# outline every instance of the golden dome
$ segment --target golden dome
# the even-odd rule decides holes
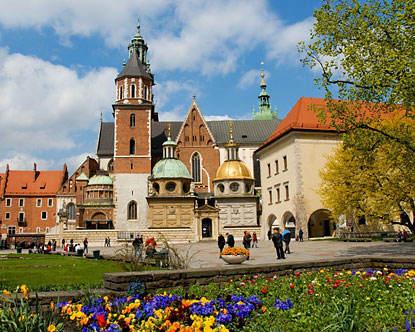
[[[222,180],[226,180],[239,179],[237,180],[249,179],[253,180],[254,179],[251,174],[249,169],[245,163],[239,160],[228,160],[224,162],[218,169],[214,181]]]

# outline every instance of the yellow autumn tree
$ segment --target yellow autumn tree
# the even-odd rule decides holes
[[[356,218],[363,216],[375,222],[390,223],[397,223],[408,227],[411,231],[415,233],[415,226],[413,222],[415,215],[415,160],[412,150],[394,140],[389,139],[382,134],[356,129],[344,136],[346,143],[339,146],[335,152],[329,159],[324,169],[320,172],[322,184],[319,192],[323,202],[332,212],[334,217],[345,216],[352,216]],[[404,136],[409,141],[415,142],[415,121],[401,116],[381,121],[382,131],[394,132],[400,136]]]

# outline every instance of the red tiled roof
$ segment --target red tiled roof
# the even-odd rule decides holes
[[[5,195],[20,195],[24,196],[31,195],[55,195],[61,186],[64,176],[66,170],[54,171],[37,171],[33,170],[29,171],[25,170],[10,170],[8,174],[7,184],[6,186]]]
[[[278,125],[274,131],[264,143],[259,147],[258,151],[270,144],[287,133],[292,130],[301,130],[324,131],[336,131],[336,129],[330,125],[330,117],[327,115],[324,124],[318,116],[318,111],[327,109],[326,100],[321,98],[311,98],[301,97],[282,121]]]
[[[5,183],[5,173],[0,173],[0,198],[2,197]]]

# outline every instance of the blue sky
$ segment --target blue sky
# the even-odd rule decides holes
[[[23,1],[4,1],[0,3],[0,128],[1,135],[0,173],[8,162],[13,169],[31,168],[35,161],[42,168],[61,168],[65,161],[72,170],[87,156],[95,153],[100,114],[102,111],[105,121],[112,121],[111,106],[114,96],[114,79],[127,55],[128,42],[135,32],[136,20],[140,18],[142,34],[148,43],[152,68],[156,81],[156,106],[162,120],[183,120],[194,94],[204,115],[208,118],[249,118],[253,107],[257,106],[260,62],[264,61],[272,105],[278,109],[279,116],[283,117],[301,96],[323,96],[312,81],[319,74],[301,66],[296,46],[299,41],[307,39],[313,22],[312,12],[322,4],[319,0],[255,0],[133,0],[109,1],[95,0],[80,1],[64,0],[27,0]]]

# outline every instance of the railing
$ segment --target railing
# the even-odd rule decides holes
[[[392,231],[375,231],[373,232],[338,232],[337,235],[339,239],[363,238],[390,238],[394,237],[396,238],[398,234],[398,232]]]
[[[117,233],[117,240],[132,241],[138,236],[141,234],[139,232],[131,231],[120,231],[118,232]]]
[[[22,219],[17,218],[18,227],[19,226],[27,226],[27,222],[26,218]]]

